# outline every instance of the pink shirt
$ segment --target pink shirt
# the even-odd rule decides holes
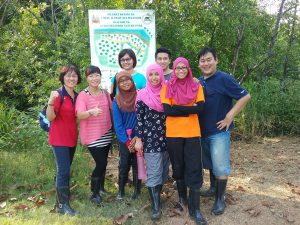
[[[76,103],[76,112],[83,112],[93,108],[97,106],[102,109],[101,115],[96,117],[95,116],[91,116],[86,119],[80,121],[80,139],[82,144],[89,144],[103,136],[112,126],[109,108],[111,107],[111,101],[108,93],[108,98],[104,92],[97,96],[93,96],[88,93],[85,90],[80,92],[77,98]]]

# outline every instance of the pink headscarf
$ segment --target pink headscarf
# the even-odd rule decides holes
[[[194,82],[191,69],[188,60],[182,57],[179,57],[174,61],[173,66],[173,72],[172,72],[170,81],[166,84],[166,98],[171,98],[175,99],[176,102],[181,105],[185,105],[192,102],[196,97],[198,92],[199,87],[200,83]],[[188,69],[188,73],[186,77],[182,79],[179,79],[175,74],[175,69],[178,64],[180,62],[184,64]]]
[[[146,87],[140,90],[137,95],[136,101],[140,100],[144,102],[147,106],[159,112],[163,112],[163,108],[160,97],[160,93],[162,86],[164,83],[164,77],[162,67],[157,64],[152,64],[147,68],[146,75],[147,80]],[[160,83],[156,85],[152,85],[150,82],[149,77],[150,73],[154,70],[159,74],[160,79]]]

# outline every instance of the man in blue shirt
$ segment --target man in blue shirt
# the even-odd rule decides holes
[[[215,50],[208,47],[203,47],[198,54],[198,62],[202,75],[199,79],[204,89],[205,101],[204,112],[200,117],[200,121],[202,136],[201,140],[202,144],[203,158],[203,168],[210,170],[211,185],[210,189],[202,196],[208,196],[215,195],[215,201],[211,212],[218,216],[223,213],[225,208],[225,193],[228,177],[231,171],[230,166],[230,131],[233,126],[233,119],[246,105],[250,99],[250,95],[247,90],[240,86],[236,80],[230,75],[217,69],[218,59]],[[233,106],[233,100],[237,101]]]

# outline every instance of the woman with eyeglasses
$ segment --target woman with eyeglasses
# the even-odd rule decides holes
[[[59,80],[62,84],[62,88],[51,92],[48,102],[48,105],[46,111],[46,115],[51,124],[49,131],[49,143],[52,147],[56,163],[56,189],[57,199],[55,207],[56,212],[62,214],[67,214],[71,216],[74,216],[76,212],[71,207],[69,203],[70,199],[70,170],[77,144],[78,135],[75,111],[75,105],[77,94],[74,89],[81,81],[80,72],[76,66],[72,65],[67,65],[62,67],[60,73]]]
[[[118,58],[118,62],[120,66],[123,70],[127,72],[131,75],[137,90],[139,90],[145,87],[146,85],[146,79],[144,75],[140,73],[139,73],[134,69],[136,66],[137,62],[136,55],[132,49],[124,49],[119,52]],[[114,98],[117,92],[117,86],[116,81],[114,76],[111,81],[112,82],[111,89],[111,95],[112,99]]]
[[[182,57],[178,57],[173,64],[173,70],[170,81],[162,88],[161,95],[161,101],[163,105],[166,116],[166,138],[167,148],[172,165],[173,177],[176,181],[179,199],[179,203],[175,205],[175,208],[184,212],[183,205],[188,205],[189,213],[192,219],[198,224],[204,225],[206,222],[200,211],[200,189],[203,183],[202,162],[202,158],[200,144],[200,128],[198,120],[198,115],[203,111],[204,97],[202,86],[198,82],[194,82],[191,69],[188,60]],[[187,187],[189,187],[189,196],[187,199]]]
[[[96,164],[91,176],[91,193],[90,201],[98,205],[102,202],[102,198],[100,194],[104,192],[104,185],[108,154],[112,141],[112,126],[110,113],[111,101],[108,92],[103,90],[99,87],[101,83],[101,72],[99,68],[95,66],[89,66],[85,72],[88,87],[79,93],[76,104],[76,109],[77,117],[80,121],[80,135],[81,143],[87,146]]]

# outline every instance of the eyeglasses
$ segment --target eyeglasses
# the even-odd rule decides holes
[[[122,63],[129,62],[133,59],[131,58],[122,58],[120,61]]]
[[[180,67],[181,66],[179,66],[174,69],[178,71],[183,70],[187,70],[188,68],[184,66]]]

